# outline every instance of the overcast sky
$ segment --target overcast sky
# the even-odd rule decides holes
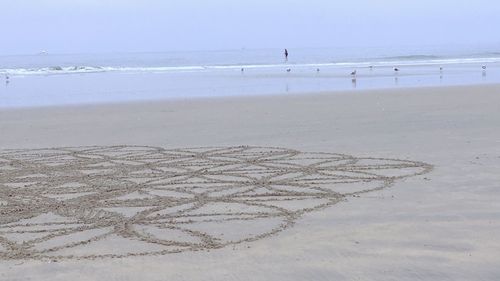
[[[474,44],[500,47],[500,0],[320,0],[103,0],[0,0],[0,22],[2,37],[0,41],[0,54],[28,54],[46,50],[52,53],[78,53],[224,49],[257,48],[357,46]]]

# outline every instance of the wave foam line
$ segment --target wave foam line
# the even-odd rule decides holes
[[[408,60],[362,61],[338,62],[290,64],[251,64],[229,65],[193,66],[176,66],[154,67],[119,67],[105,66],[101,67],[87,66],[79,66],[63,67],[57,66],[53,67],[33,68],[22,68],[0,69],[0,74],[17,75],[50,75],[71,74],[94,73],[105,72],[152,73],[179,72],[195,72],[211,70],[232,70],[244,68],[247,69],[276,69],[293,66],[299,68],[320,67],[345,68],[349,67],[353,68],[360,67],[378,66],[381,67],[404,66],[446,65],[455,64],[496,63],[500,63],[500,57],[490,57],[488,58],[460,58],[438,59],[426,59]]]

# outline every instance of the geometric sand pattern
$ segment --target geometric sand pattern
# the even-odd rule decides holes
[[[175,149],[140,146],[85,147],[0,151],[0,259],[86,259],[154,255],[220,248],[229,245],[258,240],[277,233],[289,227],[305,213],[325,208],[342,200],[346,197],[385,188],[393,184],[396,180],[429,172],[433,167],[422,162],[376,158],[359,158],[347,155],[330,153],[306,153],[291,149],[241,146],[234,147]]]

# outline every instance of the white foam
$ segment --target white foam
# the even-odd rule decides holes
[[[500,57],[482,57],[460,58],[434,58],[416,57],[412,60],[403,58],[397,59],[376,59],[369,61],[350,61],[338,62],[316,63],[288,64],[246,64],[232,65],[184,66],[169,66],[139,67],[129,66],[121,67],[105,66],[101,67],[97,66],[79,66],[61,67],[57,66],[53,67],[33,68],[10,68],[0,69],[0,74],[15,75],[23,76],[30,75],[59,75],[88,73],[111,72],[142,73],[193,72],[198,72],[214,70],[228,70],[253,69],[283,69],[284,67],[305,68],[334,67],[343,68],[359,68],[372,66],[387,67],[391,67],[395,65],[402,66],[448,65],[498,63],[500,63]]]

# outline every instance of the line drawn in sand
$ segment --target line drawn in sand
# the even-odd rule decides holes
[[[178,149],[142,146],[97,146],[83,147],[0,151],[0,259],[86,259],[157,255],[218,248],[261,239],[280,232],[294,224],[303,214],[325,208],[352,196],[389,187],[397,180],[427,173],[432,170],[432,166],[421,162],[405,160],[361,157],[332,153],[307,153],[291,149],[248,146]]]

